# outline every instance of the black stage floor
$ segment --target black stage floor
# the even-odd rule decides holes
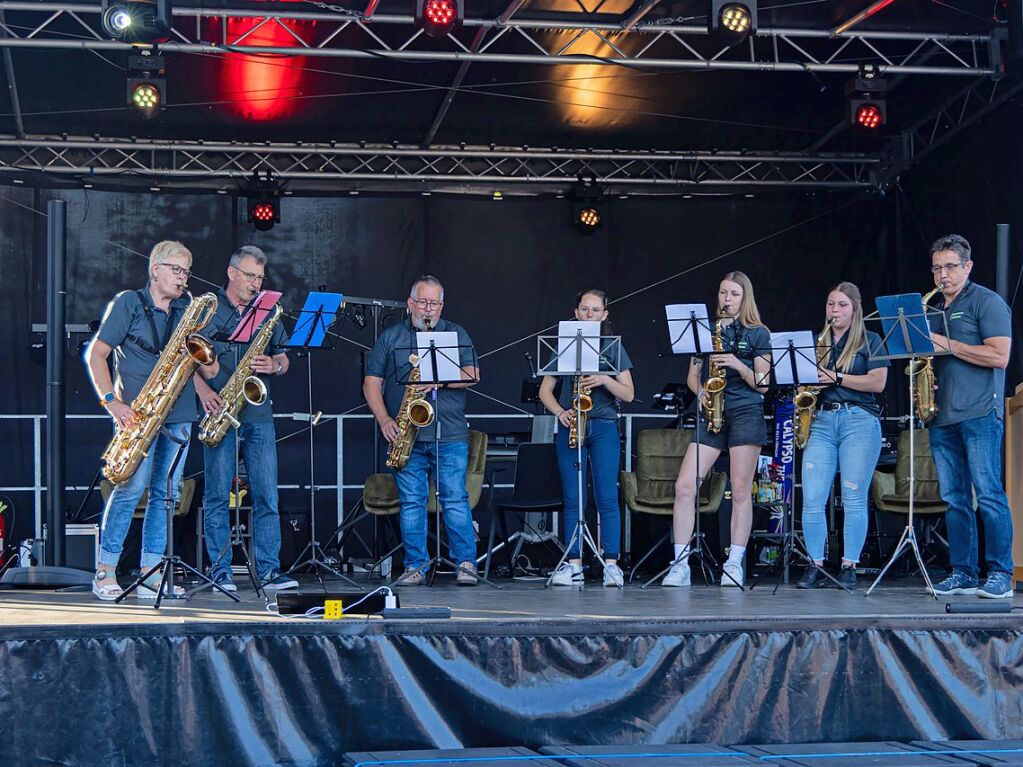
[[[997,614],[945,614],[944,602],[926,596],[921,579],[888,579],[870,597],[831,590],[805,591],[764,583],[749,592],[700,585],[685,589],[605,589],[600,584],[544,590],[541,584],[501,581],[502,589],[460,588],[442,577],[436,586],[400,589],[401,606],[446,606],[453,612],[450,620],[408,621],[352,616],[335,621],[277,617],[247,588],[240,605],[213,595],[157,609],[134,598],[121,605],[101,604],[90,595],[0,591],[0,746],[17,758],[4,764],[225,764],[338,765],[344,753],[400,749],[570,745],[749,744],[1023,738],[1023,611]],[[324,590],[315,580],[303,582],[304,593]],[[955,604],[979,605],[977,597],[958,597]],[[328,591],[348,591],[328,581]]]

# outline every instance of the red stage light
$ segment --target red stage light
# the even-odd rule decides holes
[[[856,112],[856,123],[861,127],[872,130],[879,128],[883,122],[883,116],[880,108],[874,104],[869,103],[858,106]]]
[[[431,23],[438,26],[447,26],[452,22],[456,14],[455,4],[449,0],[429,0],[424,9],[424,14],[427,20]]]
[[[458,0],[417,0],[416,5],[415,21],[423,30],[426,34],[432,37],[443,37],[449,34],[462,20],[462,9]]]
[[[274,220],[275,216],[275,210],[273,204],[264,202],[256,205],[253,210],[253,219],[258,222],[270,222]]]

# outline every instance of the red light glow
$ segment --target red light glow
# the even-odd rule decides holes
[[[880,110],[875,104],[865,104],[858,107],[856,113],[856,120],[859,125],[865,128],[873,130],[878,128],[882,123],[882,115]]]
[[[253,207],[253,217],[254,221],[265,222],[275,221],[275,213],[274,206],[270,203],[262,202]]]
[[[453,22],[456,15],[456,8],[453,0],[429,0],[424,9],[424,16],[429,23],[438,27],[449,27]]]

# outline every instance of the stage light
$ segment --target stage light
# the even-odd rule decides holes
[[[127,95],[127,106],[146,119],[151,119],[157,116],[164,105],[166,89],[164,57],[151,55],[146,51],[139,54],[130,54],[128,62]]]
[[[745,0],[739,3],[732,0],[710,0],[708,12],[708,32],[726,44],[733,45],[740,43],[750,35],[755,33],[757,24],[757,3],[753,0]]]
[[[150,45],[170,40],[172,5],[171,0],[101,0],[101,22],[105,32],[112,38],[140,45]]]
[[[597,228],[600,224],[601,219],[599,212],[594,208],[588,207],[580,210],[578,214],[578,223],[584,230],[592,230]]]
[[[584,234],[592,234],[602,225],[602,217],[599,204],[604,196],[604,189],[596,183],[596,179],[592,176],[586,177],[580,175],[573,190],[573,225]]]
[[[447,36],[451,31],[462,23],[464,13],[461,0],[416,0],[415,13],[415,24],[423,30],[428,36],[438,38]]]
[[[878,69],[872,65],[865,65],[860,68],[859,75],[846,83],[845,92],[847,99],[847,118],[854,132],[866,135],[876,135],[882,132],[887,122],[887,106],[884,97],[886,90],[886,81],[878,76]]]
[[[262,173],[256,170],[249,184],[248,192],[248,212],[247,219],[258,231],[268,231],[281,220],[280,202],[281,186],[276,180],[272,171],[266,171]]]
[[[855,120],[858,125],[869,130],[874,130],[878,128],[883,124],[884,118],[881,110],[878,104],[868,102],[856,105]]]

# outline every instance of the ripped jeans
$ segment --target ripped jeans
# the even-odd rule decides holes
[[[809,440],[803,454],[801,479],[803,494],[802,524],[808,553],[815,561],[823,561],[827,531],[826,506],[837,470],[841,472],[841,493],[844,513],[843,560],[858,563],[867,532],[867,502],[871,478],[880,454],[881,444],[880,420],[859,406],[830,411],[820,411],[813,423]]]

